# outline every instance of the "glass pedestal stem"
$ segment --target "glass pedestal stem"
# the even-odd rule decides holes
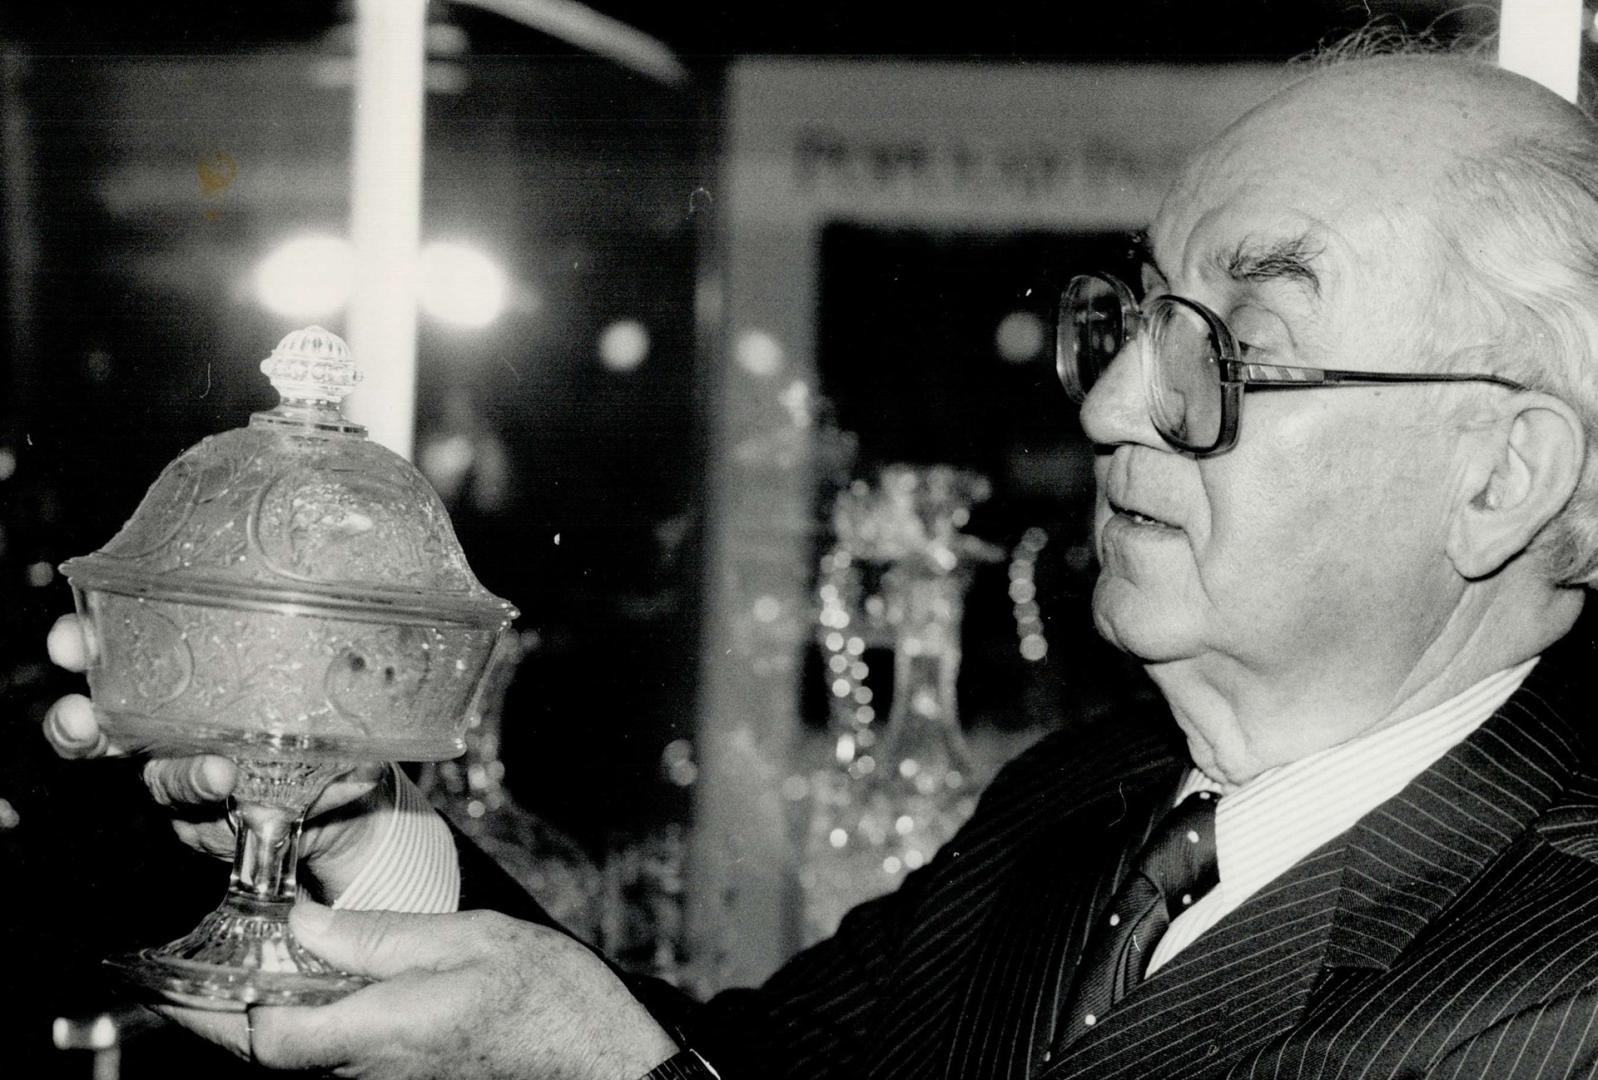
[[[234,811],[238,826],[237,841],[227,900],[263,904],[291,905],[297,893],[297,869],[299,841],[304,819],[304,810],[280,806],[245,804]]]
[[[237,760],[238,773],[233,797],[237,839],[233,868],[225,900],[188,935],[167,945],[106,962],[123,980],[178,1003],[213,1010],[239,1010],[251,1004],[320,1004],[335,1000],[365,985],[370,980],[338,970],[305,950],[293,936],[287,921],[297,893],[298,845],[305,811],[327,785],[352,767],[349,763],[243,760]]]

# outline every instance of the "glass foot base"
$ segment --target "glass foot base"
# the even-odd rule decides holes
[[[215,1011],[239,1011],[250,1005],[317,1005],[332,1002],[371,983],[369,979],[341,971],[311,954],[294,939],[287,922],[288,905],[242,903],[232,897],[208,916],[190,934],[167,945],[110,958],[104,962],[123,983],[156,994],[175,1004]]]

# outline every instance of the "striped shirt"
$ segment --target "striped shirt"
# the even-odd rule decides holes
[[[1389,799],[1484,723],[1516,690],[1538,661],[1534,658],[1494,674],[1447,701],[1407,719],[1264,772],[1237,789],[1228,790],[1195,769],[1189,770],[1178,790],[1176,804],[1198,790],[1223,793],[1216,810],[1216,841],[1219,884],[1175,919],[1156,945],[1146,973],[1151,975],[1229,913],[1312,851],[1352,827],[1358,820]]]
[[[396,803],[382,820],[380,837],[365,865],[332,905],[336,908],[350,910],[387,910],[417,913],[453,912],[459,904],[460,874],[455,844],[447,826],[405,774],[391,764]]]

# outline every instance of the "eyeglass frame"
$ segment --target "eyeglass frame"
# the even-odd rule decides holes
[[[1398,384],[1482,382],[1524,392],[1532,388],[1506,377],[1487,373],[1431,373],[1362,371],[1252,362],[1239,359],[1238,340],[1222,317],[1196,300],[1167,292],[1146,303],[1182,305],[1199,315],[1210,330],[1211,340],[1219,346],[1221,417],[1216,440],[1205,447],[1176,438],[1162,429],[1148,404],[1153,356],[1142,357],[1143,391],[1150,418],[1163,440],[1196,458],[1224,453],[1237,443],[1243,392],[1249,389],[1311,389]],[[1147,313],[1128,285],[1110,273],[1097,271],[1073,276],[1061,290],[1056,321],[1056,374],[1068,396],[1080,404],[1092,387],[1080,388],[1083,380],[1067,376],[1072,369],[1081,372],[1076,353],[1076,337],[1066,300],[1081,282],[1096,280],[1109,285],[1118,302],[1123,333],[1116,355],[1141,337]],[[1108,362],[1093,377],[1094,384],[1109,367]]]

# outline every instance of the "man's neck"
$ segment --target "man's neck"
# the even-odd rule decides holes
[[[1243,784],[1263,771],[1403,720],[1440,704],[1491,675],[1538,655],[1567,633],[1582,609],[1583,589],[1551,589],[1535,583],[1504,580],[1469,586],[1446,618],[1424,634],[1382,634],[1383,626],[1374,618],[1364,649],[1343,655],[1291,657],[1275,668],[1248,664],[1214,653],[1147,667],[1186,735],[1196,765],[1223,785]]]

